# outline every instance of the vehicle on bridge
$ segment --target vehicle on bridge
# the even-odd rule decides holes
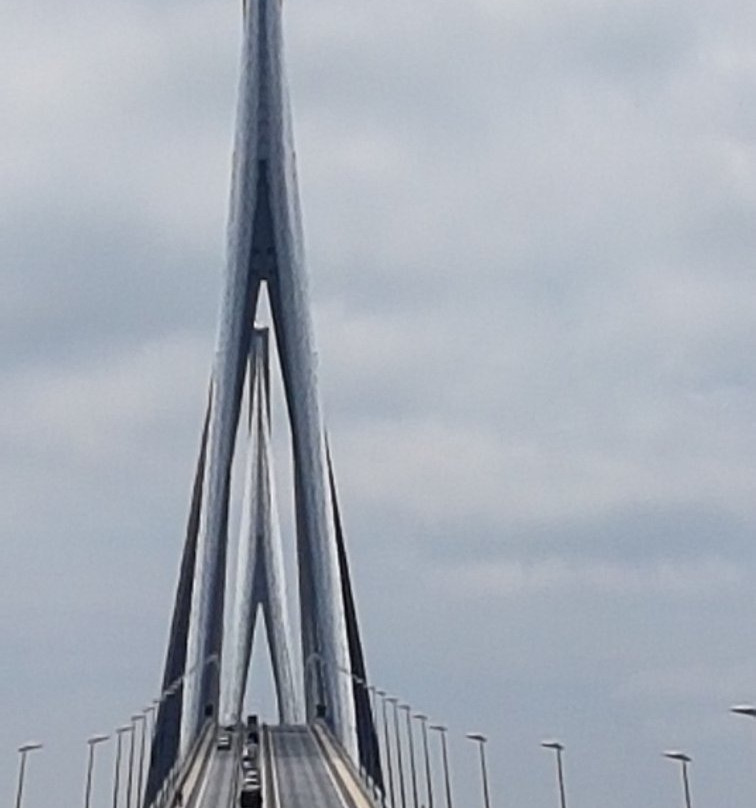
[[[258,717],[255,713],[247,716],[246,729],[246,738],[249,743],[257,745],[259,742],[259,724]]]
[[[239,804],[241,808],[261,808],[262,804],[262,792],[259,784],[255,785],[246,785],[241,789]]]

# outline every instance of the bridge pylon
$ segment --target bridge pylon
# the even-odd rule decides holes
[[[318,387],[316,355],[305,262],[289,99],[284,69],[281,0],[245,0],[242,11],[243,41],[226,260],[211,381],[163,679],[165,693],[158,714],[145,802],[148,806],[177,760],[188,753],[209,717],[217,719],[219,711],[236,718],[241,711],[257,610],[261,606],[267,629],[281,718],[312,721],[323,714],[332,734],[360,766],[377,768],[372,778],[380,780],[374,723],[365,687],[355,687],[355,679],[365,682],[365,667],[331,462],[327,450]],[[300,681],[288,635],[287,601],[275,507],[271,451],[268,332],[258,330],[262,297],[267,296],[288,421],[292,458],[300,636]],[[245,498],[230,638],[224,637],[231,479],[246,388],[250,409]]]

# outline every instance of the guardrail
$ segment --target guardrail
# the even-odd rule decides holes
[[[366,808],[383,808],[383,794],[371,777],[362,767],[358,767],[333,734],[327,724],[322,719],[316,719],[311,728],[314,736],[322,751],[333,776],[342,792],[354,796],[354,787],[357,788]]]
[[[203,769],[207,761],[209,751],[213,748],[216,732],[216,722],[212,719],[208,719],[190,748],[182,760],[177,761],[167,775],[154,801],[143,808],[168,808],[178,804],[176,800],[178,795],[182,794],[182,803],[186,802],[184,792],[189,776],[195,769],[198,763]]]
[[[271,758],[271,744],[268,724],[262,723],[260,734],[259,755],[259,763],[263,802],[264,808],[278,808],[278,802],[273,773],[273,764]]]

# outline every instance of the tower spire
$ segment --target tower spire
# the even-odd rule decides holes
[[[294,473],[302,660],[320,659],[321,665],[305,665],[305,705],[308,718],[313,718],[320,704],[325,706],[328,723],[348,751],[356,753],[355,713],[350,680],[341,672],[349,668],[349,653],[332,504],[328,483],[324,439],[317,383],[317,370],[305,265],[290,112],[283,62],[281,4],[276,0],[249,0],[245,6],[242,66],[228,236],[228,249],[215,354],[203,494],[187,650],[189,675],[185,691],[181,733],[183,750],[191,744],[210,705],[217,710],[219,692],[217,670],[202,661],[221,653],[230,478],[253,323],[262,284],[267,286],[290,426]]]

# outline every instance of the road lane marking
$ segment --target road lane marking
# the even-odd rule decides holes
[[[310,729],[310,732],[313,737],[312,739],[317,750],[325,770],[342,805],[346,808],[353,808],[354,803],[350,804],[347,800],[342,788],[330,766],[323,747],[314,736],[315,730]]]
[[[267,767],[270,771],[273,792],[275,796],[274,801],[275,808],[279,808],[280,804],[280,795],[278,789],[278,777],[277,766],[275,760],[275,755],[273,754],[275,743],[273,739],[275,737],[268,727],[266,735],[269,743],[270,749],[266,751],[266,759]]]
[[[194,804],[197,808],[201,808],[205,792],[207,789],[208,784],[211,778],[209,776],[215,765],[215,755],[213,755],[210,762],[200,790],[196,800],[194,800]]]
[[[330,762],[339,775],[337,789],[340,795],[347,791],[352,804],[347,808],[374,808],[374,804],[365,794],[362,789],[361,784],[355,777],[353,772],[342,758],[338,749],[325,730],[318,727],[313,729],[313,733],[317,733],[318,747],[324,755],[323,747],[328,746],[330,753],[326,763],[330,776],[335,780],[335,775],[328,763]]]

